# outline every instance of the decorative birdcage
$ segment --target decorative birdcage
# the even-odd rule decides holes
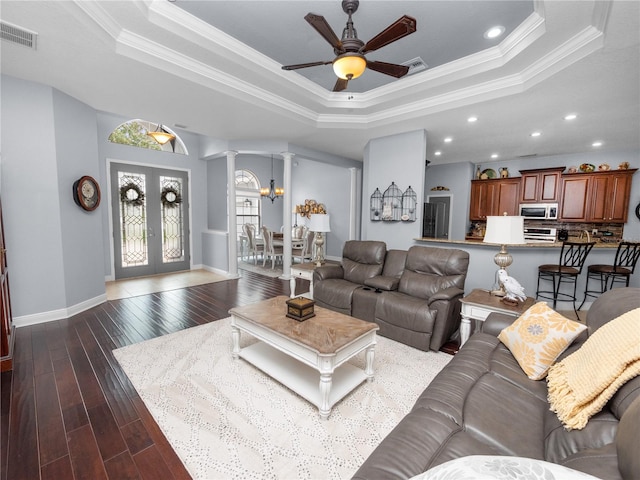
[[[402,191],[392,182],[390,186],[384,192],[383,196],[382,221],[400,221],[402,214]]]
[[[401,220],[407,222],[413,222],[416,220],[416,216],[417,196],[414,190],[409,186],[402,196],[402,211]]]
[[[382,194],[378,188],[376,189],[370,198],[370,221],[378,221],[382,220],[382,210],[383,204],[382,200],[383,200]]]

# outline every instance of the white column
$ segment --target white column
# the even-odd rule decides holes
[[[237,224],[236,211],[235,164],[235,159],[238,153],[237,151],[226,151],[227,165],[227,180],[228,202],[228,271],[231,276],[238,277],[237,251]]]
[[[292,159],[295,154],[288,152],[282,152],[284,163],[283,177],[284,181],[283,212],[283,274],[281,278],[286,279],[290,279],[290,269],[292,260],[291,243],[292,221],[292,197],[291,193],[292,185],[291,179],[292,175]]]
[[[350,193],[349,216],[349,239],[352,240],[356,239],[357,202],[357,169],[352,167],[353,168],[349,168],[350,178]]]

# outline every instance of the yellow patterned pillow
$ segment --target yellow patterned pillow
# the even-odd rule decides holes
[[[540,380],[545,377],[549,368],[562,353],[587,326],[578,322],[570,320],[553,310],[544,302],[538,302],[525,311],[513,324],[502,330],[498,337],[501,341],[511,352],[526,375],[533,380]]]

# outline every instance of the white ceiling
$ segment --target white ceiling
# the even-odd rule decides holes
[[[1,20],[38,33],[37,51],[1,41],[1,73],[50,85],[101,111],[159,122],[173,128],[180,124],[190,131],[228,140],[279,140],[361,161],[365,144],[372,138],[418,129],[428,130],[427,158],[435,164],[465,161],[487,163],[494,152],[504,161],[527,155],[541,156],[591,151],[594,140],[602,141],[601,151],[640,149],[640,1],[597,1],[455,2],[363,0],[353,19],[359,38],[366,41],[405,13],[417,19],[417,32],[366,56],[370,59],[398,63],[420,56],[430,68],[398,80],[368,70],[343,92],[330,92],[335,82],[330,65],[295,71],[282,71],[281,65],[333,59],[331,48],[303,18],[308,11],[324,16],[339,37],[347,19],[338,0],[294,1],[142,1],[1,1]],[[507,27],[507,35],[491,46],[481,35],[494,21]],[[577,113],[577,119],[569,122],[562,118],[569,113]],[[529,137],[535,129],[543,133],[539,138]],[[479,118],[474,124],[466,121],[472,114]]]

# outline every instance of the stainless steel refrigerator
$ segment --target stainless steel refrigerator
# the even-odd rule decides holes
[[[424,203],[423,216],[423,229],[422,236],[428,238],[448,239],[449,223],[449,206],[448,199],[431,199],[429,203]]]

